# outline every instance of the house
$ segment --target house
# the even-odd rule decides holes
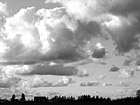
[[[34,99],[35,102],[46,102],[47,100],[48,99],[44,96],[35,96]]]

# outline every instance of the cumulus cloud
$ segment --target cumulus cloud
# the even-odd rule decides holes
[[[10,75],[6,73],[8,72],[2,71],[1,70],[0,77],[0,82],[1,80],[0,84],[0,88],[9,88],[18,84],[21,80],[22,79],[14,75]]]
[[[117,44],[117,47],[120,53],[126,52],[135,47],[136,47],[135,42],[137,42],[138,41],[136,37],[137,34],[140,33],[139,30],[139,21],[140,17],[139,13],[140,9],[139,6],[140,2],[138,0],[134,1],[128,0],[121,1],[121,0],[116,1],[114,0],[106,0],[108,1],[100,0],[77,0],[71,0],[67,1],[61,0],[46,0],[46,3],[51,2],[57,3],[55,2],[57,2],[67,9],[68,14],[73,16],[74,18],[79,20],[83,22],[84,21],[88,22],[95,21],[102,25],[107,27],[111,33],[110,33],[113,38]]]
[[[7,7],[6,3],[4,3],[0,2],[0,14],[1,14],[5,15],[3,14],[7,15],[8,14]]]
[[[62,6],[51,9],[47,9],[43,8],[38,10],[34,7],[29,7],[21,10],[13,16],[5,19],[6,21],[4,25],[4,29],[2,33],[2,40],[0,46],[2,50],[1,58],[5,60],[11,61],[15,60],[22,61],[27,61],[31,60],[36,61],[50,59],[70,59],[74,60],[80,57],[85,55],[82,48],[87,44],[89,44],[92,40],[104,38],[104,42],[110,42],[112,46],[112,49],[116,49],[116,46],[113,45],[112,39],[117,43],[117,47],[120,51],[124,52],[128,51],[135,46],[135,42],[137,41],[136,36],[139,32],[139,27],[137,11],[134,13],[132,6],[128,7],[132,3],[134,6],[136,3],[131,2],[128,0],[123,1],[107,0],[108,1],[100,0],[71,0],[67,1],[61,0],[46,0],[46,3],[50,2],[55,3],[60,3]],[[123,14],[123,10],[127,9],[128,8],[127,16]],[[105,40],[105,35],[108,30],[109,38]],[[6,8],[5,4],[3,4],[2,8]],[[121,5],[123,7],[118,9]],[[0,10],[3,11],[3,9]]]
[[[120,68],[114,65],[113,64],[109,71],[112,72],[116,72],[120,70]]]
[[[50,66],[40,65],[28,66],[41,61],[52,60],[64,60],[64,62],[71,61],[75,61],[90,57],[94,51],[94,49],[99,42],[104,47],[107,52],[107,56],[114,56],[118,51],[123,53],[131,50],[132,49],[139,49],[139,16],[139,2],[140,1],[136,0],[136,2],[127,0],[122,1],[108,0],[107,1],[101,0],[46,0],[46,3],[59,3],[61,6],[50,9],[43,8],[38,10],[34,7],[30,7],[21,9],[17,13],[10,17],[6,17],[6,15],[0,15],[3,20],[1,25],[0,40],[0,61],[6,61],[1,64],[6,65],[21,65],[25,65],[25,67],[19,66],[12,66],[12,68],[7,68],[19,74],[34,74],[45,75],[43,74],[52,75],[69,75],[88,76],[88,73],[84,71],[75,70],[75,68],[68,67],[66,66],[64,67],[60,65]],[[1,7],[0,10],[0,14],[7,13],[6,4],[0,3]],[[133,7],[138,8],[135,12]],[[129,5],[132,4],[133,6]]]
[[[85,77],[89,76],[89,74],[86,69],[82,69],[84,70],[78,70],[76,74],[77,76],[81,77]]]
[[[75,18],[76,20],[80,20],[81,22],[85,22],[90,23],[91,21],[95,21],[102,25],[107,27],[110,32],[111,36],[113,36],[113,40],[117,43],[117,48],[121,53],[130,51],[132,49],[138,46],[137,44],[134,44],[139,41],[137,40],[136,35],[140,33],[139,30],[139,21],[140,17],[139,13],[140,9],[139,6],[140,2],[138,0],[134,1],[128,0],[117,0],[119,1],[111,0],[106,0],[108,1],[100,0],[75,0],[71,0],[67,1],[61,0],[46,0],[46,3],[52,2],[55,3],[59,3],[63,6],[61,7],[65,7],[68,14]]]
[[[126,87],[130,85],[130,83],[128,82],[123,81],[119,81],[115,86],[121,86]]]
[[[118,78],[129,78],[134,76],[134,68],[127,68],[125,69],[121,69],[120,72],[120,76],[119,74]]]
[[[74,79],[73,81],[72,78],[62,77],[63,78],[59,80],[58,83],[54,84],[53,87],[58,87],[61,86],[59,87],[63,86],[67,86],[72,83],[74,83]]]
[[[137,66],[136,69],[136,71],[140,71],[140,66]]]
[[[18,13],[11,17],[7,18],[6,17],[6,22],[3,27],[4,27],[4,31],[1,36],[2,36],[1,46],[2,52],[1,58],[5,60],[12,61],[35,61],[49,59],[62,59],[74,59],[74,57],[80,57],[76,51],[76,45],[73,43],[72,38],[73,32],[77,27],[76,21],[74,20],[66,14],[65,9],[66,8],[56,8],[48,10],[49,9],[44,9],[36,10],[35,7],[29,7],[25,9],[21,9]]]
[[[100,0],[100,2],[96,1],[92,2],[91,0],[87,1],[83,1],[85,2],[85,4],[78,0],[74,3],[74,2],[76,1],[71,0],[69,1],[57,1],[64,5],[64,6],[51,9],[47,9],[43,8],[38,10],[34,7],[32,7],[24,8],[20,10],[13,16],[6,18],[6,21],[4,25],[4,29],[1,36],[2,36],[1,46],[2,52],[1,59],[8,61],[36,61],[52,59],[63,59],[68,60],[66,59],[73,60],[82,59],[83,57],[80,52],[81,48],[87,43],[87,41],[96,36],[98,36],[98,34],[103,34],[101,26],[99,22],[95,21],[95,19],[91,20],[90,20],[86,23],[82,22],[84,21],[78,21],[85,18],[86,20],[91,19],[93,19],[90,17],[97,17],[93,15],[99,15],[103,13],[104,13],[105,7],[109,4],[105,2]],[[77,9],[79,9],[83,6],[77,6],[78,5],[85,5],[85,6],[81,12],[85,12],[80,14],[75,17],[75,15],[80,12],[77,12],[70,9],[74,9],[70,6],[68,5],[74,4],[72,3],[76,4],[76,5]],[[90,15],[91,13],[91,16],[87,16]],[[76,18],[78,16],[80,17]]]
[[[32,89],[33,88],[40,87],[52,87],[52,83],[50,83],[42,78],[38,76],[35,76],[31,84]]]
[[[99,75],[99,80],[102,80],[106,78],[106,76],[104,75]]]
[[[102,86],[112,86],[114,84],[110,83],[103,83]]]
[[[97,81],[90,81],[88,82],[84,82],[80,83],[80,86],[99,86],[101,84]]]
[[[106,13],[110,8],[111,4],[110,5],[111,1],[112,0],[105,0],[107,1],[101,0],[71,0],[67,1],[63,0],[46,0],[46,3],[52,2],[56,3],[60,3],[62,6],[66,7],[68,14],[74,16],[76,20],[77,19],[83,21],[89,22],[90,21],[97,20],[97,16],[98,17],[101,15]]]

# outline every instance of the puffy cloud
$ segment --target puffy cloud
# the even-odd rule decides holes
[[[139,32],[139,18],[140,20],[139,9],[140,11],[139,4],[140,3],[138,0],[134,1],[128,0],[121,1],[121,0],[116,1],[114,0],[106,0],[108,1],[100,0],[77,0],[71,0],[67,1],[61,0],[46,0],[46,3],[51,2],[55,3],[59,3],[64,7],[65,7],[68,14],[73,17],[77,20],[81,20],[79,21],[84,22],[90,23],[91,21],[95,21],[102,25],[107,27],[111,33],[110,33],[113,38],[113,40],[117,43],[117,47],[119,51],[119,52],[123,53],[124,52],[128,52],[129,50],[138,46],[137,44],[135,45],[136,42],[138,42],[136,36]]]
[[[82,69],[84,70],[78,70],[76,74],[76,75],[80,77],[84,77],[89,76],[89,74],[86,69]]]
[[[69,17],[66,13],[64,8],[56,8],[48,10],[47,9],[43,9],[37,10],[33,7],[29,7],[25,9],[21,9],[18,13],[11,17],[7,18],[6,17],[6,22],[4,26],[3,25],[4,29],[1,35],[2,36],[2,40],[0,44],[1,49],[1,58],[5,60],[12,61],[16,60],[19,61],[37,61],[41,59],[49,59],[60,58],[65,59],[65,56],[62,55],[66,55],[73,56],[68,58],[72,58],[78,55],[76,51],[76,45],[74,45],[72,39],[70,39],[72,36],[73,32],[77,27],[76,21]]]
[[[21,74],[26,72],[26,73],[30,72],[30,68],[29,65],[8,65],[6,66],[1,66],[1,71],[5,73],[8,77],[16,76],[17,74]]]
[[[140,66],[137,66],[136,69],[136,71],[140,71]]]
[[[79,85],[82,86],[99,86],[101,84],[97,81],[90,81],[88,82],[83,82]]]
[[[1,71],[0,75],[0,79],[1,83],[0,84],[0,88],[9,88],[18,84],[21,80],[22,79],[16,76],[11,76],[6,73],[7,72]]]
[[[26,80],[24,80],[20,81],[17,85],[18,86],[15,86],[11,87],[11,93],[12,91],[14,95],[15,94],[18,93],[16,94],[23,93],[24,93],[28,95],[35,95],[37,91],[32,90],[31,86],[31,82]]]
[[[137,37],[137,36],[140,32],[139,29],[139,25],[140,25],[138,21],[135,19],[131,19],[130,15],[129,17],[125,17],[118,15],[120,16],[113,16],[112,19],[111,19],[107,22],[105,22],[105,23],[109,29],[113,38],[117,44],[117,47],[120,52],[127,52],[134,48],[137,48],[138,46],[139,45],[134,43],[137,43],[139,41]]]
[[[68,14],[74,16],[76,20],[77,19],[83,21],[89,22],[90,21],[97,20],[97,16],[98,17],[103,14],[107,12],[110,9],[111,5],[111,0],[105,0],[107,1],[101,0],[71,0],[67,1],[63,0],[46,0],[46,3],[52,2],[57,3],[57,2],[61,4],[62,4],[62,6],[66,7]]]
[[[120,70],[120,68],[114,65],[113,64],[109,71],[112,72],[116,72]]]
[[[40,87],[51,87],[52,85],[52,83],[50,83],[45,80],[39,76],[35,76],[31,84],[32,89],[33,88]]]
[[[101,80],[105,79],[106,76],[102,75],[99,75],[99,80]]]
[[[73,81],[72,78],[65,77],[61,77],[63,78],[58,80],[60,81],[53,83],[54,82],[49,82],[40,76],[38,75],[36,75],[34,76],[32,81],[22,81],[20,82],[18,87],[16,88],[24,88],[24,87],[26,88],[21,90],[26,90],[27,91],[32,88],[45,87],[56,87],[67,86],[72,83],[74,83],[74,79]]]
[[[126,87],[130,85],[130,83],[129,82],[119,81],[120,82],[115,85],[116,86],[121,86]]]
[[[4,3],[0,2],[0,37],[1,35],[2,34],[4,30],[4,26],[3,25],[5,24],[7,15],[8,15],[7,7],[6,3]],[[3,46],[5,49],[5,44],[4,46],[3,42],[0,41],[1,43],[0,42],[0,46],[3,50]],[[1,41],[1,37],[0,39]]]
[[[139,11],[140,11],[140,6],[139,8],[140,1],[138,0],[133,1],[131,0],[122,0],[124,1],[120,0],[118,0],[116,1],[114,0],[112,1],[113,3],[112,7],[111,12],[117,15],[120,14],[118,15],[122,15],[126,16],[130,14],[134,14],[133,15],[137,13],[137,16]]]
[[[2,33],[2,40],[0,46],[3,50],[2,51],[1,59],[11,60],[26,61],[36,61],[50,59],[65,59],[76,60],[82,56],[84,56],[80,50],[89,42],[93,39],[101,39],[101,37],[106,37],[105,27],[106,27],[109,32],[107,36],[111,37],[107,39],[103,42],[110,42],[112,46],[112,49],[116,49],[112,42],[112,37],[117,44],[117,48],[121,51],[127,51],[135,46],[133,42],[137,41],[135,37],[139,29],[139,25],[138,20],[136,15],[131,14],[126,17],[126,16],[120,14],[116,14],[115,10],[119,12],[114,6],[126,5],[122,8],[127,8],[127,6],[130,2],[129,0],[125,0],[122,4],[120,0],[119,2],[108,0],[107,1],[101,0],[75,0],[71,0],[67,1],[61,0],[46,0],[46,3],[50,2],[59,3],[63,6],[50,9],[44,9],[36,10],[35,7],[29,7],[25,9],[21,9],[18,13],[11,17],[6,18],[6,22],[4,26],[4,29]],[[108,46],[108,49],[110,50]]]
[[[63,77],[63,78],[58,81],[58,83],[54,84],[53,87],[66,86],[67,86],[72,83],[74,83],[74,80],[73,82],[72,78]]]
[[[136,39],[136,35],[139,36],[139,17],[137,13],[132,13],[131,9],[133,9],[131,6],[129,9],[130,1],[128,0],[123,1],[107,0],[108,1],[100,0],[71,0],[67,1],[61,0],[46,0],[46,4],[48,2],[60,3],[62,6],[51,9],[45,9],[43,8],[38,10],[34,7],[29,7],[25,9],[22,9],[17,13],[13,16],[9,17],[6,17],[0,36],[1,36],[0,43],[0,60],[8,61],[2,64],[22,64],[26,67],[20,66],[12,66],[11,65],[12,69],[8,67],[7,69],[11,69],[11,74],[15,72],[19,74],[23,74],[56,75],[69,75],[88,76],[89,74],[85,71],[76,70],[75,68],[71,67],[64,66],[58,65],[41,65],[27,66],[37,62],[53,59],[63,59],[65,62],[70,61],[77,60],[91,56],[94,51],[94,48],[100,43],[106,50],[108,55],[114,54],[114,56],[116,51],[117,52],[116,48],[118,48],[120,52],[124,52],[128,51],[132,48],[138,46],[138,39]],[[128,9],[127,16],[123,14],[126,7]],[[6,8],[6,3],[0,8]],[[124,7],[117,9],[117,7],[122,5]]]
[[[121,69],[120,72],[120,76],[119,74],[118,78],[126,78],[133,77],[134,73],[134,68],[128,68],[124,69]]]
[[[97,55],[99,56],[100,55],[100,56],[105,55],[109,57],[111,57],[115,55],[116,55],[117,50],[116,49],[117,46],[114,41],[113,41],[111,36],[109,36],[108,32],[105,31],[101,32],[105,34],[101,34],[101,37],[100,35],[95,37],[92,37],[91,40],[87,41],[87,42],[83,48],[82,49],[83,52],[81,52],[83,56],[93,58],[92,54],[93,55],[94,55],[98,56]],[[101,54],[98,55],[98,53],[99,51],[100,53],[100,50],[94,51],[98,48],[97,47],[96,45],[99,43],[101,43],[105,49],[105,52],[103,48],[103,53],[101,50],[101,53]],[[97,53],[93,54],[95,53],[93,52],[97,52]]]
[[[29,7],[25,9],[22,9],[12,17],[6,18],[6,22],[4,26],[4,31],[2,35],[2,40],[1,45],[3,49],[3,54],[2,52],[1,58],[8,61],[16,61],[14,60],[21,61],[35,61],[53,59],[63,59],[76,60],[80,58],[80,59],[84,58],[79,53],[80,46],[82,48],[85,43],[93,37],[97,36],[99,33],[103,34],[99,23],[94,21],[87,23],[85,23],[81,21],[76,20],[73,16],[69,14],[68,10],[66,5],[66,7],[58,7],[51,9],[45,9],[43,8],[38,10],[37,11],[35,7]],[[101,5],[98,7],[102,7],[102,5],[104,5],[103,1],[98,2],[98,1],[93,2],[93,4],[90,0],[84,2],[88,4],[84,8],[84,10],[86,10],[90,12],[94,10],[90,4],[94,5],[96,4]],[[82,2],[77,0],[76,2],[78,2],[82,5]],[[87,16],[87,12],[85,12],[85,16]],[[70,1],[73,3],[73,0]]]
[[[6,3],[4,3],[0,2],[0,14],[3,15],[7,15],[8,14],[7,7]]]
[[[103,83],[102,86],[112,86],[114,84],[110,83]]]
[[[41,64],[27,65],[26,64],[20,65],[7,65],[1,66],[1,71],[5,73],[8,77],[16,76],[25,75],[55,75],[62,76],[60,75],[69,76],[77,76],[82,77],[89,76],[88,72],[84,69],[85,70],[81,70],[75,67],[69,66],[63,66],[62,64],[58,64],[56,63],[55,65],[51,65],[48,63],[49,64],[42,63]]]

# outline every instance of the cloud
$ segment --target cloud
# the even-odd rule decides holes
[[[17,87],[17,89],[18,89],[22,88],[20,89],[24,91],[28,91],[32,88],[45,87],[55,87],[68,86],[70,84],[75,82],[76,81],[72,80],[72,78],[65,77],[65,76],[58,80],[58,82],[52,83],[54,82],[49,82],[40,76],[38,75],[36,75],[34,76],[32,81],[24,81],[24,80],[19,83]]]
[[[1,67],[1,69],[8,77],[26,75],[50,75],[65,76],[77,76],[82,77],[89,76],[88,72],[84,69],[85,70],[79,70],[78,68],[70,66],[63,66],[63,64],[57,64],[57,63],[54,65],[46,64],[40,63],[42,64],[26,65],[7,65],[7,66],[5,65]]]
[[[112,72],[116,72],[120,70],[120,68],[114,65],[113,64],[109,71]]]
[[[128,0],[116,0],[118,1],[113,0],[112,2],[112,6],[110,10],[109,11],[110,14],[109,19],[106,25],[110,25],[109,26],[110,29],[111,27],[112,35],[115,36],[114,40],[115,40],[118,46],[119,51],[122,52],[127,52],[131,50],[132,49],[134,49],[139,45],[134,43],[136,43],[139,42],[136,37],[140,32],[139,29],[140,25],[139,22],[140,18],[139,11],[140,11],[139,4],[140,4],[139,0],[134,1]]]
[[[102,86],[112,86],[114,84],[110,83],[103,83]]]
[[[54,3],[58,2],[61,6],[56,7],[51,9],[47,9],[43,8],[38,10],[34,7],[23,8],[17,12],[17,13],[10,17],[4,17],[5,21],[2,27],[4,27],[1,32],[0,47],[1,51],[0,52],[0,60],[5,61],[9,64],[29,64],[33,62],[39,62],[49,60],[62,60],[62,59],[66,62],[77,61],[77,60],[90,57],[94,51],[94,48],[97,43],[101,43],[106,49],[108,56],[115,55],[115,52],[127,52],[134,48],[138,47],[139,38],[135,36],[139,36],[139,16],[137,11],[134,13],[132,6],[130,4],[134,5],[133,1],[125,0],[124,1],[118,0],[119,1],[111,0],[106,1],[102,0],[71,0],[67,1],[61,0],[46,0],[46,3],[50,2]],[[30,66],[30,71],[26,74],[39,74],[43,75],[43,73],[49,75],[75,75],[75,71],[79,75],[88,75],[76,70],[68,70],[64,71],[64,69],[71,69],[67,67],[62,67],[57,65],[58,69],[63,69],[57,71],[55,67],[43,66]],[[123,13],[125,13],[124,9],[127,9],[127,15]],[[1,7],[6,9],[6,4],[4,4],[5,6]],[[117,8],[122,6],[122,8]],[[20,68],[24,71],[22,67]],[[139,9],[139,7],[135,6]]]
[[[71,0],[67,1],[63,0],[46,0],[46,3],[52,2],[55,3],[59,3],[66,8],[69,15],[71,15],[75,17],[75,19],[88,22],[90,21],[97,20],[97,16],[98,17],[103,14],[107,12],[109,9],[111,5],[110,6],[111,0],[103,1],[105,0],[93,0],[95,1],[91,0]]]
[[[4,30],[3,27],[4,29],[4,23],[5,25],[7,14],[8,16],[8,12],[6,3],[4,3],[0,2],[0,34],[2,34]],[[5,47],[4,43],[1,42],[0,45],[1,49],[3,47]],[[3,49],[2,53],[4,51]],[[0,37],[0,39],[1,39],[1,38]],[[1,52],[0,51],[0,53],[1,53]]]
[[[98,79],[99,77],[99,80],[102,80],[106,78],[107,77],[103,75],[99,75]]]
[[[120,72],[120,76],[119,74],[118,78],[129,78],[134,76],[134,68],[127,68],[125,69],[121,69]]]
[[[58,83],[54,84],[53,87],[56,87],[67,86],[72,83],[74,83],[74,80],[73,82],[72,78],[63,77],[63,78],[58,81]]]
[[[138,44],[134,44],[137,43],[139,41],[137,37],[137,35],[139,36],[138,34],[140,33],[139,28],[140,24],[139,23],[136,19],[131,18],[131,16],[125,17],[118,15],[120,16],[117,16],[113,17],[110,21],[106,23],[107,26],[111,32],[111,34],[113,37],[117,45],[118,51],[124,53],[122,52],[127,52],[138,47]]]
[[[130,83],[129,82],[119,81],[120,82],[115,85],[116,86],[121,86],[125,87],[130,86]]]
[[[37,11],[35,7],[29,7],[25,9],[21,9],[18,13],[11,17],[7,18],[6,17],[6,22],[3,27],[4,27],[4,30],[2,34],[2,40],[0,46],[2,50],[2,53],[1,58],[3,58],[3,60],[12,61],[23,61],[23,62],[44,60],[53,59],[67,59],[74,60],[82,57],[81,55],[77,53],[76,49],[79,45],[73,42],[74,38],[73,39],[74,33],[73,33],[77,28],[77,23],[74,19],[67,15],[65,8],[59,7],[60,8],[46,9],[42,9],[38,10]]]
[[[31,88],[44,87],[52,87],[52,83],[50,83],[39,76],[35,76],[32,82],[31,83]]]
[[[140,66],[137,66],[136,69],[136,71],[140,71]]]
[[[82,86],[99,86],[101,84],[97,81],[90,81],[88,82],[83,82],[79,85]]]
[[[20,73],[19,71],[19,74],[24,75],[37,75],[35,74],[40,75],[64,75],[69,76],[76,75],[76,73],[78,70],[76,68],[72,67],[63,67],[63,65],[56,65],[52,66],[46,65],[33,65],[35,66],[30,66],[28,70],[29,71],[27,71]]]
[[[119,1],[111,0],[106,1],[102,0],[79,0],[71,0],[67,1],[61,0],[46,0],[46,3],[52,2],[55,3],[59,3],[63,6],[61,7],[65,7],[68,14],[69,15],[73,17],[74,19],[79,20],[83,23],[85,22],[88,23],[95,21],[99,24],[100,24],[107,27],[110,33],[110,34],[117,45],[117,49],[122,53],[130,51],[132,49],[137,47],[138,45],[136,44],[134,44],[138,42],[136,35],[140,33],[139,30],[140,25],[139,22],[140,17],[139,13],[140,9],[139,6],[140,2],[138,0],[134,1],[128,0],[117,0]]]
[[[0,2],[0,15],[7,15],[8,14],[7,7],[6,3],[4,3]]]
[[[7,17],[4,25],[4,29],[2,33],[1,49],[3,49],[3,53],[1,55],[2,60],[4,60],[10,62],[15,61],[20,62],[20,61],[24,62],[37,61],[54,59],[58,59],[71,60],[69,61],[83,59],[83,56],[79,51],[87,42],[93,38],[94,38],[100,34],[104,34],[104,32],[102,32],[102,28],[99,22],[98,21],[94,21],[94,19],[85,23],[82,21],[78,21],[82,19],[84,18],[78,18],[78,20],[74,16],[70,14],[70,11],[74,11],[72,10],[68,11],[69,7],[69,5],[67,9],[67,0],[66,2],[66,6],[64,7],[58,7],[51,9],[47,9],[43,8],[38,10],[34,7],[23,8],[13,15],[15,16]],[[87,7],[86,4],[83,11],[86,18],[87,19],[92,19],[90,18],[89,18],[88,14],[93,13],[91,16],[96,15],[94,14],[100,15],[104,12],[104,5],[103,1],[98,2],[98,1],[93,2],[93,4],[90,0],[84,2],[87,3]],[[91,6],[96,4],[99,5],[99,9],[94,10],[94,9],[95,8]],[[85,5],[81,3],[83,2],[77,0],[76,2],[82,4],[80,5]],[[101,8],[103,12],[99,13]],[[75,1],[71,0],[70,2],[74,2]],[[94,7],[98,8],[98,6]],[[76,14],[74,13],[72,12],[72,14]],[[92,11],[96,12],[94,13]],[[88,12],[85,11],[90,11]]]
[[[133,1],[129,0],[125,0],[121,1],[122,0],[116,0],[118,1],[113,0],[113,4],[112,7],[111,12],[115,14],[120,14],[126,16],[130,14],[135,14],[139,12],[140,10],[140,6],[139,8],[140,1],[138,0]]]
[[[76,74],[77,74],[77,76],[81,77],[85,77],[89,76],[89,74],[86,69],[82,69],[84,70],[78,70]]]
[[[27,80],[23,80],[21,81],[16,85],[18,86],[14,86],[10,88],[12,93],[14,94],[18,93],[16,94],[23,93],[29,95],[33,95],[33,96],[38,92],[34,90],[31,88],[31,82]]]
[[[14,76],[10,76],[5,73],[6,72],[1,72],[0,75],[0,82],[1,80],[0,84],[0,88],[9,88],[18,84],[21,80],[21,78]]]

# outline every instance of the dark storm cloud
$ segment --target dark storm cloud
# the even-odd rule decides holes
[[[138,0],[116,0],[118,1],[114,0],[113,1],[112,7],[110,11],[110,12],[116,15],[120,15],[127,16],[130,14],[137,15],[135,14],[139,15],[140,9],[140,1]]]
[[[120,52],[127,52],[133,48],[138,48],[138,45],[135,44],[139,41],[137,37],[136,36],[140,34],[140,13],[139,15],[140,9],[140,1],[138,0],[117,0],[119,1],[114,0],[112,6],[112,7],[109,12],[113,14],[114,15],[121,17],[124,17],[122,18],[126,19],[126,23],[123,23],[122,27],[119,29],[113,30],[114,39],[116,42],[118,46],[117,48],[118,48]],[[123,19],[122,22],[124,21]]]
[[[59,75],[57,76],[61,75],[59,76],[64,75],[69,76],[76,75],[76,74],[78,70],[73,67],[63,67],[63,65],[56,65],[52,66],[46,65],[34,65],[36,66],[31,66],[29,71],[27,73],[25,72],[21,74],[24,75],[36,75],[34,74],[41,75]]]
[[[114,17],[113,23],[109,21],[112,25],[114,24],[115,26],[116,24],[115,29],[114,26],[110,26],[110,28],[113,28],[111,31],[110,35],[112,36],[117,45],[117,49],[122,53],[130,51],[133,48],[137,48],[137,47],[136,43],[138,42],[138,38],[135,37],[140,33],[140,22],[139,24],[140,18],[140,13],[139,15],[140,9],[140,1],[138,0],[106,0],[108,1],[100,0],[75,0],[77,1],[71,0],[67,1],[59,0],[46,0],[46,4],[51,2],[55,3],[59,3],[67,9],[68,14],[73,16],[76,20],[81,22],[82,25],[78,24],[78,27],[75,33],[81,33],[75,36],[79,41],[81,40],[82,42],[80,43],[83,43],[83,40],[87,40],[91,38],[91,35],[96,36],[96,35],[101,33],[101,27],[100,23],[104,23],[104,21],[108,21],[106,18],[107,14],[115,16]],[[116,27],[120,20],[120,27],[119,25],[117,29]],[[115,18],[118,18],[118,21],[115,21]],[[97,25],[96,23],[97,21]],[[82,30],[83,28],[83,32]]]
[[[81,23],[79,20],[78,25],[79,26],[78,29],[75,31],[74,38],[78,44],[79,45],[85,44],[83,43],[87,41],[89,40],[93,37],[98,36],[96,35],[101,34],[101,29],[100,25],[96,22],[91,22],[84,24],[86,23]]]

